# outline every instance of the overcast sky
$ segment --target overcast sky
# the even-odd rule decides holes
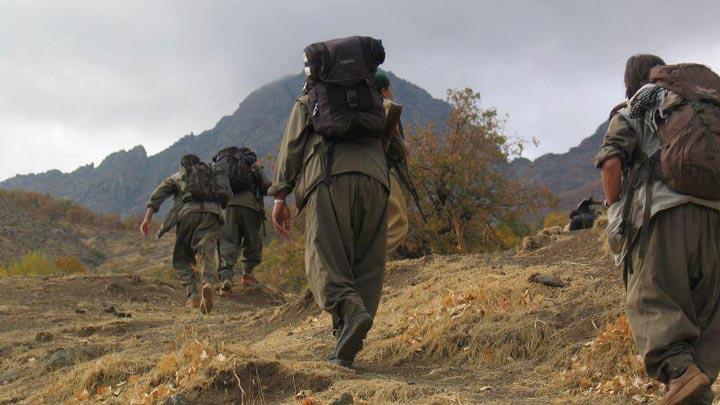
[[[185,134],[212,128],[221,116],[232,113],[239,102],[256,87],[301,69],[300,51],[310,42],[358,33],[382,38],[388,54],[385,67],[443,99],[447,88],[471,87],[483,94],[483,103],[509,115],[508,132],[515,136],[540,139],[541,145],[526,152],[530,158],[549,152],[563,152],[591,133],[623,95],[622,74],[626,57],[637,52],[654,52],[669,62],[700,61],[720,70],[720,1],[532,1],[418,1],[311,1],[198,1],[0,0],[0,178],[57,168],[66,171],[91,162],[99,163],[108,153],[142,144],[152,154],[160,151]]]

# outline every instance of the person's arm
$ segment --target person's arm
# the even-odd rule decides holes
[[[309,122],[309,116],[306,105],[299,99],[294,104],[288,119],[277,157],[272,185],[268,191],[269,195],[277,197],[281,191],[287,196],[292,190],[302,169],[303,161],[307,139],[305,135],[305,129]]]
[[[266,174],[263,166],[257,162],[253,165],[253,169],[256,174],[256,178],[258,179],[259,187],[260,187],[261,195],[267,195],[268,191],[272,185],[272,181]]]
[[[149,235],[150,231],[150,227],[152,220],[153,216],[155,212],[153,209],[148,207],[146,210],[143,220],[140,226],[140,232],[142,237],[146,237]]]
[[[624,114],[618,113],[611,118],[601,149],[595,157],[594,162],[597,167],[601,169],[601,180],[606,204],[611,205],[619,200],[622,189],[622,178],[624,165],[629,163],[630,158],[633,154],[637,143],[637,135],[632,126]]]
[[[228,176],[225,172],[221,171],[217,173],[214,180],[216,184],[217,192],[218,203],[222,209],[226,208],[233,195],[232,189],[230,185],[230,181]]]
[[[285,236],[289,234],[292,225],[290,211],[285,200],[294,187],[302,168],[307,138],[305,129],[309,122],[309,116],[305,104],[299,100],[294,104],[287,122],[276,163],[273,181],[267,193],[275,198],[272,215],[273,227],[280,235]]]
[[[167,178],[160,183],[153,192],[145,207],[147,207],[143,221],[140,226],[140,230],[141,236],[146,237],[149,235],[151,222],[154,214],[158,211],[163,202],[177,193],[179,190],[175,174]]]
[[[619,200],[622,186],[622,161],[618,156],[614,156],[602,162],[601,175],[603,192],[605,197],[605,201],[607,206],[611,205]]]

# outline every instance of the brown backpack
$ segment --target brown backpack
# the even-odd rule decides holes
[[[650,71],[651,81],[683,97],[685,101],[670,111],[666,119],[659,123],[657,132],[662,145],[660,156],[660,167],[665,181],[669,188],[679,193],[709,200],[720,200],[720,77],[707,67],[699,64],[676,64],[678,65],[657,66]]]

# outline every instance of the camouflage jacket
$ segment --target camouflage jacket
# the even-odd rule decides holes
[[[164,201],[172,197],[174,202],[173,206],[166,216],[158,234],[158,238],[171,229],[188,214],[195,212],[205,212],[218,215],[222,219],[222,209],[218,203],[210,202],[187,202],[183,203],[183,196],[181,192],[181,174],[177,172],[164,179],[155,189],[152,193],[146,205],[147,207],[152,209],[156,214]],[[218,187],[222,192],[230,193],[230,189],[229,182],[225,176],[220,176]]]

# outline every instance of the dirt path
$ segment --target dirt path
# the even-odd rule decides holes
[[[157,360],[185,334],[190,330],[217,340],[242,340],[254,335],[255,331],[242,327],[254,319],[259,309],[272,307],[280,303],[274,296],[258,290],[245,290],[230,298],[217,298],[214,313],[204,317],[198,311],[183,307],[185,300],[184,290],[176,283],[118,275],[114,276],[89,276],[62,278],[10,278],[0,279],[0,391],[0,403],[11,403],[28,397],[37,391],[38,375],[60,378],[75,366],[87,363],[111,354],[141,358],[149,364]]]

